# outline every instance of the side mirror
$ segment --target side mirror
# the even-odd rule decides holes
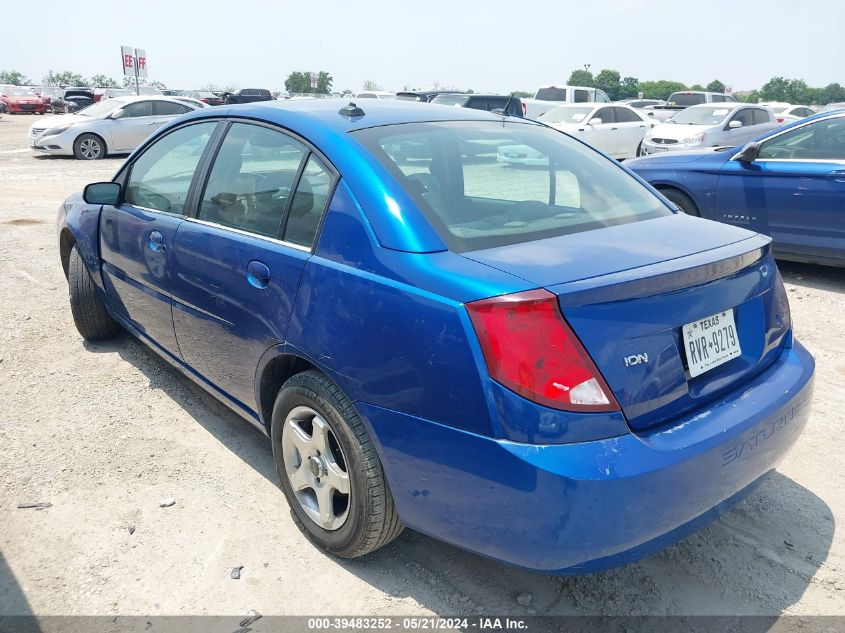
[[[755,142],[749,142],[734,156],[735,160],[749,163],[755,161],[758,155],[760,147],[759,143]]]
[[[118,183],[110,182],[101,182],[97,183],[92,183],[86,186],[83,193],[83,198],[86,203],[97,205],[110,205],[114,206],[118,204],[119,200],[121,187]]]
[[[733,120],[728,123],[728,128],[731,129],[736,129],[740,128],[744,125],[741,121],[737,120]]]
[[[588,123],[588,125],[601,125],[603,122],[602,118],[597,117],[593,117]]]

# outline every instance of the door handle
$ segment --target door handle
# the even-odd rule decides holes
[[[833,170],[835,171],[828,172],[825,177],[830,180],[833,180],[837,182],[845,182],[845,170]]]
[[[159,231],[155,230],[149,233],[148,246],[152,251],[157,252],[163,253],[166,249],[163,236]]]
[[[611,131],[615,131],[619,129],[617,127],[613,127],[612,126]]]
[[[259,289],[264,289],[269,285],[270,277],[270,271],[267,265],[257,260],[252,260],[247,267],[247,281],[253,286]]]
[[[148,121],[150,122],[146,122],[145,125],[149,126],[156,125],[159,123],[156,121]]]

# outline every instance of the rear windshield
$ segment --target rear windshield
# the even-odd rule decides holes
[[[566,89],[562,88],[555,88],[552,87],[548,88],[540,88],[534,97],[539,100],[556,101],[566,101]]]
[[[671,118],[670,122],[678,124],[701,125],[717,125],[723,122],[735,106],[716,105],[718,106],[701,106],[684,110],[676,114]]]
[[[704,94],[688,93],[673,93],[668,100],[668,104],[679,106],[688,106],[706,103],[706,97]]]
[[[537,119],[547,123],[580,123],[595,109],[592,105],[587,107],[556,107],[540,115]]]
[[[464,106],[470,98],[466,95],[439,95],[432,100],[432,103],[441,105]]]
[[[387,167],[414,200],[451,250],[461,252],[535,240],[669,215],[671,211],[616,163],[568,136],[541,126],[511,122],[453,121],[449,122],[416,123],[376,127],[353,132],[357,139]]]

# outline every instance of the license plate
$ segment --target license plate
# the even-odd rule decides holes
[[[684,345],[690,376],[695,377],[725,363],[741,354],[741,350],[736,327],[733,308],[684,325],[682,329]]]
[[[654,147],[656,148],[651,148],[649,149],[649,153],[657,153],[664,152],[668,151],[668,148],[662,147]]]

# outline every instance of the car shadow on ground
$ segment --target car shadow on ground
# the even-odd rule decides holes
[[[707,527],[669,549],[625,567],[587,576],[555,577],[516,568],[462,550],[407,529],[396,541],[369,556],[355,560],[336,560],[337,564],[387,595],[411,600],[441,615],[778,615],[799,600],[828,556],[836,521],[823,500],[786,476],[773,471],[747,500]],[[107,343],[85,344],[89,351],[118,354],[148,377],[151,388],[162,390],[247,465],[276,485],[277,480],[269,439],[126,333]],[[529,605],[516,601],[519,594],[531,594]]]
[[[822,290],[845,293],[845,268],[802,263],[778,260],[777,264],[786,283]]]
[[[0,631],[6,630],[10,631],[19,630],[23,633],[38,633],[41,629],[36,620],[32,617],[34,614],[28,601],[13,571],[8,564],[1,550],[0,553]]]

